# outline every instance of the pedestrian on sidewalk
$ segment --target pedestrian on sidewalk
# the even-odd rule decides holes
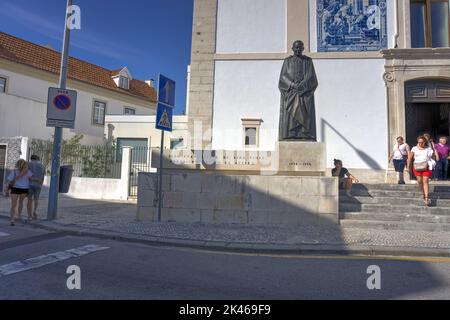
[[[18,205],[18,215],[20,220],[22,220],[23,203],[28,194],[30,179],[30,177],[34,174],[28,169],[28,165],[26,161],[21,159],[16,164],[16,168],[10,174],[7,178],[7,188],[5,191],[6,196],[10,195],[11,199],[11,208],[10,210],[11,226],[15,225],[16,210]],[[28,221],[31,222],[32,220],[32,216],[31,211],[28,211]]]
[[[30,159],[29,166],[29,170],[34,174],[30,179],[30,185],[28,193],[28,211],[32,213],[34,221],[37,219],[37,209],[39,205],[39,199],[43,184],[45,175],[45,168],[41,162],[39,157],[33,154]]]
[[[441,136],[439,140],[439,143],[435,144],[436,151],[438,155],[439,159],[439,161],[437,161],[436,172],[436,176],[438,180],[447,180],[448,178],[448,165],[450,157],[450,145],[448,145],[448,140],[446,136]]]
[[[392,161],[396,172],[398,173],[398,184],[405,184],[404,173],[407,161],[410,151],[410,146],[405,142],[403,137],[399,136],[396,140],[397,141],[389,158],[389,162]]]
[[[340,178],[339,179],[339,189],[342,189],[346,191],[347,196],[351,197],[352,196],[351,191],[353,183],[357,183],[359,182],[357,178],[352,175],[348,170],[348,169],[343,167],[343,163],[341,160],[335,159],[334,158],[334,163],[335,167],[332,171],[332,176]]]
[[[424,203],[428,206],[432,203],[428,197],[429,195],[429,180],[432,176],[432,157],[434,153],[430,147],[427,147],[427,140],[424,135],[417,137],[417,146],[413,147],[408,158],[406,171],[408,172],[412,161],[413,161],[413,171],[418,183],[419,191],[422,194]]]

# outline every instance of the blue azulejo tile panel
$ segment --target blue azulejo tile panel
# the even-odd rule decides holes
[[[355,51],[359,52],[370,51],[378,51],[387,48],[387,9],[386,0],[317,0],[317,32],[318,38],[317,46],[318,52],[338,52]]]

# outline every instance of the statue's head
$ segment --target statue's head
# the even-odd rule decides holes
[[[300,57],[301,57],[304,50],[304,43],[300,40],[298,40],[293,43],[292,51],[293,50],[295,56]]]

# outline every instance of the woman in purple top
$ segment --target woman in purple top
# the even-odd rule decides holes
[[[439,143],[435,144],[435,149],[439,156],[439,160],[437,162],[436,171],[438,180],[447,180],[448,178],[448,165],[450,157],[449,154],[450,150],[450,146],[447,143],[447,137],[443,136],[441,136],[439,140]]]

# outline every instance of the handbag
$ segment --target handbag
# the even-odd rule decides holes
[[[427,171],[429,167],[428,162],[429,161],[422,161],[424,162],[420,162],[414,163],[414,169],[418,172],[420,172]]]

